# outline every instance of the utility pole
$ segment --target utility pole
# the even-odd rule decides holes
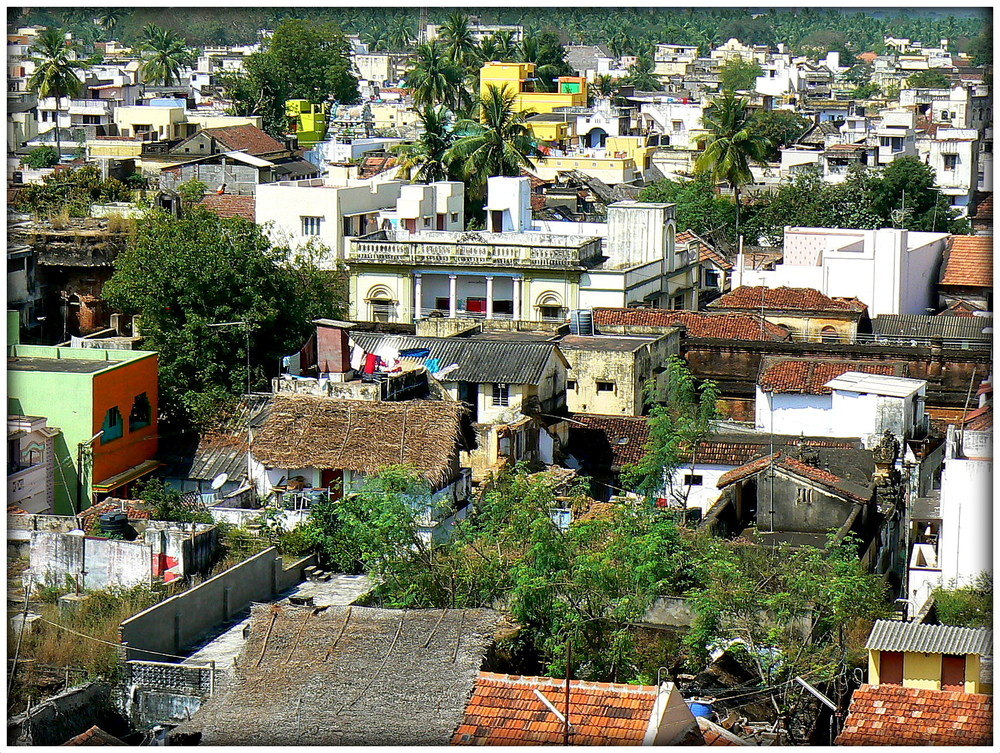
[[[567,641],[567,658],[566,667],[565,690],[564,732],[564,737],[563,742],[564,746],[569,746],[570,728],[570,677],[572,657],[572,643],[571,639]]]

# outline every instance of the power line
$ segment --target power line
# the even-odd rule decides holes
[[[78,632],[66,626],[55,623],[44,618],[38,617],[39,621],[53,626],[77,636],[99,643],[117,648],[122,648],[123,644],[111,642]],[[190,657],[175,655],[166,653],[143,649],[134,649],[143,653],[184,660]]]

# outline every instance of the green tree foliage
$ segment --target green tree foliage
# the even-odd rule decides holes
[[[972,59],[974,65],[992,65],[993,42],[992,37],[992,23],[985,26],[980,34],[973,39],[969,46],[968,52]]]
[[[853,89],[851,96],[857,99],[868,99],[878,97],[881,95],[882,91],[878,85],[872,82],[860,84]]]
[[[232,114],[262,116],[264,129],[274,136],[287,132],[286,101],[290,99],[306,99],[314,103],[328,102],[353,103],[359,100],[357,80],[351,72],[348,42],[337,26],[330,23],[320,23],[299,19],[287,19],[279,25],[262,50],[247,57],[241,72],[220,76],[228,97],[233,101]]]
[[[243,394],[246,388],[246,331],[243,327],[213,328],[208,324],[243,320],[250,323],[251,387],[260,388],[280,357],[299,348],[311,330],[311,320],[321,316],[341,316],[344,299],[335,273],[320,271],[306,250],[289,262],[287,249],[273,248],[261,226],[239,218],[225,219],[194,205],[179,220],[152,209],[137,224],[137,231],[115,261],[115,273],[104,288],[108,303],[128,313],[141,315],[146,348],[159,352],[161,408],[170,422],[182,429],[206,420],[206,413],[228,397]]]
[[[464,119],[457,124],[456,129],[461,135],[447,153],[447,160],[469,185],[473,194],[480,195],[484,193],[487,178],[491,176],[517,176],[524,167],[533,167],[530,157],[540,155],[526,122],[531,112],[516,112],[514,108],[514,95],[506,89],[490,85],[485,96],[479,100],[480,120]]]
[[[696,450],[699,444],[712,433],[718,416],[717,405],[719,394],[716,384],[708,380],[699,386],[682,359],[672,355],[667,363],[664,400],[651,406],[647,419],[650,438],[645,448],[645,454],[638,463],[625,469],[622,477],[627,487],[653,500],[662,496],[663,489],[667,489],[667,501],[675,507],[686,507],[688,487],[676,488],[672,482],[673,473],[680,468],[696,462]],[[646,389],[652,394],[656,385],[650,384]]]
[[[939,69],[928,69],[930,70],[919,71],[911,75],[907,80],[907,88],[913,88],[946,89],[950,87],[950,80],[948,76]]]
[[[942,624],[966,627],[993,627],[993,584],[991,576],[983,572],[972,585],[961,587],[939,588],[934,591],[933,595],[937,617]]]
[[[647,55],[643,54],[638,56],[634,65],[630,68],[625,80],[637,90],[642,91],[659,91],[663,88],[661,83],[657,77],[653,74],[654,65],[652,59]]]
[[[201,202],[208,190],[207,183],[198,179],[194,178],[183,183],[178,186],[178,194],[185,205],[189,205]]]
[[[31,59],[36,67],[27,82],[28,90],[37,94],[39,98],[55,97],[57,122],[61,98],[78,96],[82,89],[82,83],[77,74],[85,68],[77,58],[77,49],[74,43],[67,42],[64,29],[46,28],[36,36],[30,49]],[[57,124],[55,131],[57,151],[61,157],[60,131]]]
[[[756,78],[763,75],[763,70],[758,63],[743,60],[739,58],[734,58],[720,67],[721,88],[724,92],[747,91],[754,91],[756,84]]]
[[[692,231],[708,240],[721,238],[731,243],[735,242],[735,204],[730,198],[717,195],[714,182],[704,174],[691,179],[674,181],[665,179],[649,185],[640,190],[639,201],[674,203],[678,228]]]
[[[518,54],[518,45],[513,40],[512,32],[506,31],[499,31],[481,40],[479,55],[483,62],[514,62]]]
[[[535,73],[541,91],[555,91],[555,79],[561,76],[574,75],[574,71],[565,60],[565,48],[559,43],[559,38],[554,32],[526,33],[517,47],[516,57],[518,62],[534,63],[536,67]]]
[[[450,61],[465,71],[475,66],[478,61],[478,47],[467,15],[459,12],[455,12],[450,15],[440,31],[446,53]]]
[[[780,160],[780,148],[789,146],[806,133],[812,125],[812,121],[789,110],[770,110],[758,112],[753,119],[752,130],[755,137],[765,142],[768,148],[765,157],[770,161]]]
[[[396,155],[402,178],[425,183],[448,180],[453,177],[446,155],[456,139],[452,119],[445,107],[436,107],[426,106],[417,112],[422,128],[421,134],[414,142],[395,145],[391,151]]]
[[[697,616],[686,642],[696,653],[706,657],[711,646],[729,647],[745,665],[755,669],[778,710],[793,721],[799,711],[809,712],[802,689],[790,680],[799,675],[814,684],[829,681],[864,663],[864,643],[872,621],[885,615],[886,588],[881,578],[866,571],[859,561],[856,541],[850,539],[822,550],[811,546],[794,547],[783,544],[772,547],[706,537],[700,540],[700,551],[693,564],[703,584],[688,593]]]
[[[44,217],[64,213],[72,217],[88,217],[92,204],[99,203],[128,201],[131,197],[131,192],[125,184],[114,178],[102,179],[98,167],[91,165],[57,171],[43,177],[42,183],[29,185],[22,191],[18,192],[13,202],[14,209]]]
[[[52,167],[59,163],[60,158],[59,153],[56,148],[49,146],[42,146],[34,149],[22,158],[22,163],[27,166],[33,169],[40,169]]]
[[[460,66],[450,59],[446,49],[436,40],[416,46],[411,66],[406,75],[406,85],[411,91],[415,107],[420,109],[444,105],[455,113],[462,111],[467,103],[468,93],[463,83],[464,74]]]
[[[873,69],[871,65],[866,63],[858,63],[850,68],[844,75],[844,79],[849,83],[859,86],[871,83]]]
[[[140,70],[146,81],[151,84],[169,86],[180,82],[182,70],[194,62],[194,56],[183,38],[174,31],[161,28],[150,23],[143,29],[144,37],[141,46],[143,57]]]
[[[137,487],[135,498],[152,505],[151,516],[153,520],[192,523],[203,523],[210,524],[214,522],[212,516],[204,506],[196,506],[185,503],[179,490],[169,487],[162,479],[152,478]]]

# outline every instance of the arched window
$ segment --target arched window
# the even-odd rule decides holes
[[[396,310],[396,303],[389,288],[383,285],[378,285],[371,288],[365,300],[369,303],[370,309],[370,320],[378,322],[389,322],[395,320]]]
[[[141,393],[134,398],[129,418],[129,431],[132,432],[150,425],[151,421],[151,405],[148,397],[146,393]]]
[[[546,291],[539,296],[536,304],[541,320],[546,321],[561,321],[565,319],[565,313],[560,296],[552,291]]]
[[[834,327],[828,325],[822,328],[821,333],[821,340],[825,343],[835,343],[840,342],[840,335]]]

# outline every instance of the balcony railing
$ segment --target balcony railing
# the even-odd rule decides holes
[[[68,109],[70,114],[104,114],[109,113],[113,104],[111,100],[101,99],[74,99],[70,101]]]

